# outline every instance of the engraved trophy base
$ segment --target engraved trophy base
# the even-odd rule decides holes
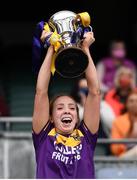
[[[68,47],[61,50],[61,51],[56,54],[55,66],[56,70],[62,77],[69,78],[74,78],[79,76],[83,74],[88,65],[88,58],[86,54],[80,48],[76,47]]]

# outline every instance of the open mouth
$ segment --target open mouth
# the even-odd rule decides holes
[[[72,119],[69,117],[65,117],[61,119],[61,122],[64,123],[68,124],[72,122]]]

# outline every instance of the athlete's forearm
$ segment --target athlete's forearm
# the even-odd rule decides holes
[[[97,73],[97,71],[92,58],[90,54],[89,48],[86,48],[85,51],[88,57],[89,63],[85,73],[86,75],[87,82],[88,84],[89,92],[94,93],[92,94],[96,94],[100,93],[100,87],[98,78]]]
[[[47,53],[45,57],[39,72],[37,81],[36,90],[38,91],[47,92],[48,90],[49,83],[51,74],[51,67],[52,59],[54,51],[53,47],[51,45],[48,49]]]

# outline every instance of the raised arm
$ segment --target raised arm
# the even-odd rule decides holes
[[[88,89],[89,91],[84,107],[84,121],[86,125],[91,132],[93,134],[97,132],[99,127],[100,111],[100,88],[98,79],[96,69],[94,63],[90,54],[90,52],[89,48],[91,44],[95,41],[93,34],[93,32],[89,32],[85,34],[85,38],[82,45],[82,49],[84,50],[88,57],[89,63],[85,73],[88,85]]]
[[[51,70],[51,64],[52,58],[54,51],[53,47],[51,45],[48,49],[47,53],[44,60],[39,72],[36,86],[36,90],[34,104],[33,121],[32,123],[33,129],[35,133],[39,133],[46,124],[48,122],[49,118],[49,105],[48,90],[51,73],[50,68]],[[49,33],[43,32],[41,39],[43,40]]]

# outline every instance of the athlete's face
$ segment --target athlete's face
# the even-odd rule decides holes
[[[78,122],[78,115],[76,107],[76,104],[74,100],[67,96],[62,96],[58,98],[57,98],[54,103],[53,107],[52,120],[54,123],[56,129],[58,133],[65,134],[73,133],[71,132],[73,131],[75,127],[77,122]]]

